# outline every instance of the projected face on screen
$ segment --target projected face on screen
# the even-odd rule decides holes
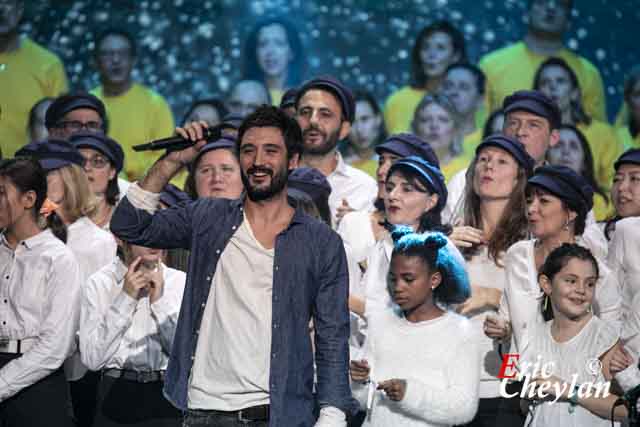
[[[279,24],[275,23],[264,27],[258,33],[258,38],[256,50],[256,54],[259,65],[266,77],[282,77],[286,76],[288,65],[292,58],[292,51],[287,36],[285,28]]]

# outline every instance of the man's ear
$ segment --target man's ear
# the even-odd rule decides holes
[[[339,139],[342,140],[346,138],[350,132],[351,128],[351,123],[345,120],[341,122],[341,125],[339,135]]]
[[[552,147],[556,145],[559,141],[560,137],[559,130],[557,129],[553,129],[550,134],[549,139],[549,147]]]
[[[294,153],[288,161],[288,168],[290,171],[299,167],[300,155],[299,153]]]

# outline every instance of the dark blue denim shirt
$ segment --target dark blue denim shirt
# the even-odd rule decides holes
[[[309,330],[309,321],[313,316],[315,331],[315,360],[317,368],[317,384],[316,393],[319,406],[334,406],[348,413],[352,402],[348,376],[348,340],[349,330],[347,262],[343,244],[339,236],[323,223],[297,210],[289,226],[277,236],[273,269],[271,358],[270,381],[271,426],[314,426],[313,365],[314,361]],[[165,395],[177,408],[187,410],[189,381],[204,310],[220,255],[243,220],[243,200],[204,199],[151,214],[135,207],[125,197],[116,210],[111,221],[111,231],[120,238],[136,245],[167,249],[178,248],[191,249],[185,290],[164,386]]]

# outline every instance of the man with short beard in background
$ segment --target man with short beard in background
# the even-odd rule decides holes
[[[336,147],[339,141],[347,137],[355,116],[355,102],[352,92],[338,80],[330,76],[321,76],[305,82],[298,90],[296,100],[297,120],[303,132],[303,151],[301,161],[303,165],[318,169],[325,175],[332,189],[329,202],[334,228],[346,213],[355,210],[368,210],[372,208],[377,192],[377,185],[375,180],[364,172],[346,164]]]

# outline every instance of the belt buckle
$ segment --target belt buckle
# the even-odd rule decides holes
[[[244,410],[239,410],[237,413],[238,417],[237,418],[239,422],[247,424],[252,422],[253,420],[254,419],[244,418],[243,412],[244,414]]]
[[[142,383],[148,383],[153,381],[153,372],[151,371],[137,371],[136,380],[137,382]]]

